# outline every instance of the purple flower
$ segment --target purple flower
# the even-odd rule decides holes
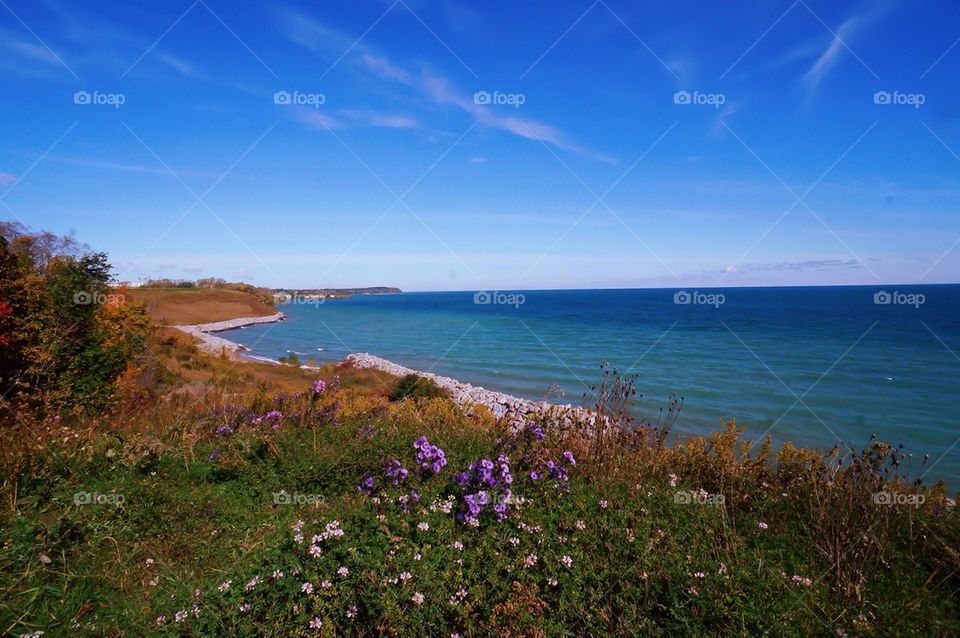
[[[526,431],[531,434],[533,438],[537,441],[542,441],[545,437],[544,431],[542,427],[538,426],[535,421],[531,421],[527,426]]]
[[[410,472],[401,464],[399,460],[394,459],[385,463],[384,471],[387,478],[395,487],[406,479]]]
[[[221,450],[219,448],[215,448],[208,457],[208,461],[215,462],[221,458],[222,454]]]
[[[458,473],[454,478],[454,483],[462,490],[464,507],[457,515],[460,520],[476,526],[483,511],[492,511],[496,520],[500,522],[506,520],[509,512],[508,504],[511,497],[510,485],[513,479],[509,466],[509,457],[501,454],[495,463],[489,459],[483,458],[469,465],[467,471]]]
[[[359,486],[358,485],[358,490],[368,496],[371,496],[374,490],[375,484],[374,477],[371,475],[366,475],[362,480]]]
[[[226,436],[230,435],[234,433],[234,428],[229,424],[224,423],[218,426],[214,431],[214,436],[219,437]]]
[[[443,450],[437,446],[431,444],[426,436],[419,436],[414,443],[416,461],[420,468],[421,474],[428,477],[439,473],[443,467],[447,466],[447,461]]]
[[[570,466],[576,466],[576,461],[573,454],[569,450],[562,453],[564,458]]]
[[[317,379],[312,385],[313,392],[316,394],[320,394],[325,390],[326,386],[326,382],[321,379]]]

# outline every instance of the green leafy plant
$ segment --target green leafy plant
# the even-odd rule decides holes
[[[408,398],[415,399],[446,397],[447,393],[436,384],[433,380],[414,374],[408,374],[397,381],[390,394],[390,401],[398,401]]]

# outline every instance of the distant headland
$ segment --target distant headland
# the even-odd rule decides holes
[[[393,287],[377,286],[373,287],[353,288],[331,288],[301,289],[281,288],[271,289],[275,302],[280,303],[303,299],[338,299],[358,295],[385,294],[393,294],[402,293],[401,289]]]

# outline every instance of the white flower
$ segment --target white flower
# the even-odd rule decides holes
[[[304,582],[301,587],[301,592],[306,594],[310,594],[312,593],[314,588],[313,587],[312,583],[308,582]]]
[[[578,520],[575,525],[576,529],[579,530],[585,530],[586,528],[586,524],[583,520]]]
[[[538,558],[535,554],[529,554],[524,560],[524,565],[527,567],[532,567],[536,565]]]
[[[465,548],[464,547],[463,543],[459,540],[458,540],[453,543],[453,546],[456,550],[461,551]]]
[[[758,524],[759,529],[764,530],[768,529],[768,525],[765,521],[760,521]]]
[[[570,568],[572,564],[573,560],[569,555],[564,555],[561,560],[562,563],[568,568]]]
[[[509,543],[515,546],[519,545],[520,541],[521,540],[517,537],[510,537],[508,540]]]
[[[221,593],[227,591],[230,587],[232,584],[232,580],[226,580],[221,583],[218,587],[218,589]]]
[[[244,603],[239,606],[239,611],[243,613],[247,612],[251,609],[251,605],[248,603]]]
[[[422,605],[425,599],[423,594],[419,592],[415,592],[411,599],[414,603],[418,605]]]
[[[309,627],[312,629],[318,629],[322,627],[322,620],[319,616],[315,616],[309,623]]]
[[[184,621],[187,617],[187,613],[186,610],[180,610],[175,613],[175,622],[180,623]]]
[[[403,582],[405,583],[411,579],[412,579],[412,575],[409,572],[405,571],[400,574],[399,579]]]
[[[349,573],[349,569],[345,566],[341,566],[337,571],[337,575],[343,577],[344,577]]]
[[[321,583],[321,587],[324,589],[328,589],[332,587],[332,584],[330,580],[323,580]]]
[[[792,580],[795,584],[800,585],[807,587],[812,586],[812,579],[798,575],[793,575]]]
[[[419,531],[428,531],[429,529],[429,524],[426,522],[422,522],[418,523],[417,527]]]

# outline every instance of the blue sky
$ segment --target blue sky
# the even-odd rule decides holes
[[[408,290],[960,282],[960,109],[955,79],[960,68],[960,5],[954,2],[632,2],[612,0],[554,3],[382,0],[259,4],[204,0],[160,3],[3,0],[0,7],[0,217],[75,236],[110,255],[120,278],[217,276],[287,287],[394,285]]]

